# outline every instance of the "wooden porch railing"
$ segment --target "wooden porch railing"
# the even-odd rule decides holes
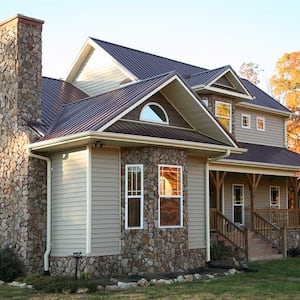
[[[300,226],[300,209],[256,209],[255,212],[256,212],[271,223],[281,228],[285,227],[289,229],[294,228],[299,228]]]
[[[240,250],[245,253],[246,251],[245,238],[245,234],[244,230],[232,222],[222,214],[216,210],[211,209],[210,214],[210,222],[211,230],[215,230],[222,235],[238,248]]]
[[[253,228],[259,235],[270,243],[271,243],[273,247],[277,248],[278,250],[282,250],[282,232],[280,228],[261,215],[257,212],[253,212],[253,218],[254,228]]]

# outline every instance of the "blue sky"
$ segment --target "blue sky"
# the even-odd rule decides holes
[[[299,51],[300,19],[299,15],[300,5],[300,0],[254,0],[250,1],[230,0],[187,0],[183,1],[173,0],[154,0],[148,1],[138,0],[111,0],[107,1],[95,0],[0,0],[0,20],[4,20],[18,13],[44,20],[43,37],[43,75],[56,78],[63,78],[67,73],[73,62],[88,36],[119,44],[163,56],[208,68],[214,68],[229,64],[237,71],[243,62],[253,62],[258,63],[263,71],[260,78],[264,89],[267,81],[274,72],[276,61],[286,52]]]

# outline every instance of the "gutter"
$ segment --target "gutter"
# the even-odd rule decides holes
[[[46,161],[47,163],[47,221],[46,246],[46,250],[44,254],[44,275],[49,275],[49,257],[51,250],[51,199],[52,201],[51,192],[51,162],[50,158],[32,153],[32,151],[29,147],[27,150],[29,157],[30,157]]]
[[[205,179],[206,185],[206,189],[205,187],[206,193],[205,191],[206,197],[206,211],[205,209],[206,215],[206,261],[209,262],[210,262],[211,258],[210,247],[210,216],[209,189],[209,165],[210,161],[215,161],[228,157],[231,153],[230,149],[227,149],[225,154],[219,156],[214,158],[208,158],[206,162],[205,173],[206,181]]]

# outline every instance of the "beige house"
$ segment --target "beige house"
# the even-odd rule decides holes
[[[41,39],[42,21],[18,15],[0,24],[1,48],[4,57],[0,73],[2,86],[0,116],[11,115],[9,120],[2,118],[1,129],[1,160],[0,173],[1,195],[0,228],[6,232],[1,242],[14,247],[24,261],[27,272],[35,272],[43,268],[46,273],[69,273],[74,263],[73,253],[82,253],[80,270],[98,275],[181,272],[202,267],[210,260],[210,244],[220,238],[226,239],[242,255],[254,260],[261,256],[251,250],[251,234],[256,232],[282,250],[282,227],[298,228],[299,186],[296,174],[300,165],[300,156],[285,148],[285,123],[292,113],[247,80],[239,78],[230,66],[210,70],[95,39],[89,37],[64,81],[41,77]]]

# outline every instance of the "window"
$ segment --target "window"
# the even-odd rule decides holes
[[[217,118],[224,127],[230,132],[231,132],[231,104],[229,103],[224,102],[216,101],[215,114]]]
[[[244,223],[244,186],[242,185],[235,184],[232,186],[233,202],[233,217],[234,223],[240,224],[243,225]]]
[[[280,187],[278,186],[270,186],[270,207],[273,208],[280,208]]]
[[[159,227],[181,227],[183,222],[182,195],[182,167],[180,166],[159,165]]]
[[[125,184],[125,229],[141,229],[143,226],[143,165],[126,165]]]
[[[162,107],[158,104],[154,103],[147,103],[143,108],[140,115],[140,120],[145,121],[168,124],[168,118],[166,113]]]
[[[201,99],[205,106],[206,106],[207,108],[209,103],[207,98],[202,98],[204,99]]]
[[[265,129],[265,118],[261,117],[257,117],[256,121],[257,125],[256,124],[257,130],[262,131],[266,130]]]
[[[247,114],[242,114],[242,128],[245,128],[250,129],[251,127],[251,116]]]

